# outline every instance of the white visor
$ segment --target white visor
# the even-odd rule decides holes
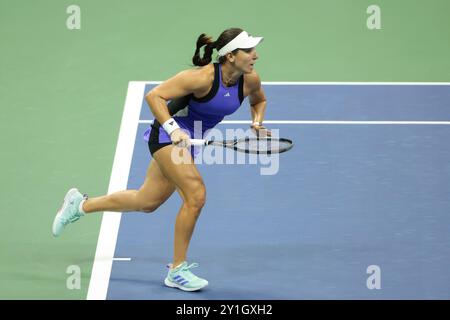
[[[263,37],[255,37],[249,36],[247,32],[246,31],[242,31],[242,32],[218,51],[218,55],[221,56],[225,56],[226,54],[231,52],[237,49],[246,49],[256,47],[263,39]]]

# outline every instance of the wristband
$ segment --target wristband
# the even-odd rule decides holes
[[[164,129],[168,134],[170,136],[172,132],[176,130],[176,129],[180,129],[180,128],[176,121],[172,118],[171,118],[162,124],[162,125]]]

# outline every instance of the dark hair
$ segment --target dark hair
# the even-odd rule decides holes
[[[221,33],[219,37],[216,41],[213,41],[212,38],[203,33],[198,37],[196,45],[196,50],[194,55],[192,61],[195,66],[204,66],[210,63],[212,59],[212,52],[215,47],[218,51],[219,50],[232,40],[244,30],[237,28],[229,28]],[[200,56],[200,49],[206,45],[202,59]],[[226,61],[226,57],[219,57],[219,63],[222,63]],[[240,49],[237,49],[232,52],[235,53]]]

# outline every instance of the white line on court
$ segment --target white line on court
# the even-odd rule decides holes
[[[151,120],[139,120],[142,101],[146,84],[158,84],[163,81],[130,81],[127,94],[113,166],[108,190],[108,194],[126,189],[133,152],[137,129],[139,123],[151,123]],[[131,261],[131,258],[114,258],[114,254],[121,217],[121,213],[105,212],[103,216],[96,251],[87,297],[88,300],[102,300],[106,299],[112,265],[113,261]],[[281,124],[418,124],[441,125],[449,125],[450,121],[326,121],[304,120],[268,120],[264,123]],[[450,82],[261,82],[265,85],[393,85],[448,86]],[[248,124],[251,120],[233,121],[222,121],[223,124]]]
[[[140,83],[130,82],[128,88],[120,129],[108,191],[108,194],[121,190],[126,189],[128,181],[129,172],[131,164],[138,124],[141,108],[142,98],[145,88],[145,83]],[[117,238],[122,213],[104,212],[101,225],[91,277],[87,297],[88,300],[102,300],[106,299],[110,276]]]
[[[269,81],[263,81],[262,84],[265,85],[366,85],[387,86],[450,86],[450,82],[291,82]],[[136,83],[151,84],[159,84],[164,81],[132,81]]]
[[[450,121],[338,121],[306,120],[265,120],[263,124],[315,124],[322,125],[326,124],[331,125],[450,125]],[[249,124],[253,121],[249,120],[226,120],[219,123],[222,124]],[[139,120],[139,124],[149,124],[153,123],[153,120]]]

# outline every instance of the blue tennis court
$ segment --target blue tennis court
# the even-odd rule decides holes
[[[266,125],[271,129],[279,129],[279,135],[294,140],[294,149],[280,155],[276,174],[261,175],[262,164],[198,164],[207,188],[207,201],[196,227],[189,250],[189,262],[198,262],[201,266],[193,272],[209,280],[210,285],[202,292],[188,293],[165,287],[163,281],[167,271],[165,265],[172,260],[174,221],[182,201],[176,193],[153,214],[122,214],[114,257],[132,259],[113,262],[107,295],[110,299],[450,299],[450,146],[450,107],[450,85],[288,84],[264,84],[268,105],[265,119],[276,122]],[[129,175],[127,189],[138,189],[142,183],[151,157],[146,143],[142,137],[152,117],[142,94],[142,106]],[[246,130],[249,125],[231,122],[251,119],[247,100],[240,109],[218,126],[221,130],[242,128]],[[381,288],[369,290],[367,286],[367,268],[374,265],[381,269]],[[145,93],[155,85],[147,84]]]

